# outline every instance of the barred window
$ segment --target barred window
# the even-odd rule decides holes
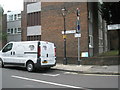
[[[32,41],[41,40],[41,36],[39,35],[35,35],[37,36],[27,36],[27,41]]]
[[[30,26],[41,25],[41,12],[34,12],[32,13],[28,13],[27,18],[27,25]]]

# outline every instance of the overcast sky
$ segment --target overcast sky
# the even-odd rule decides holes
[[[0,0],[0,4],[3,8],[5,13],[9,10],[12,11],[19,10],[23,10],[23,0]]]

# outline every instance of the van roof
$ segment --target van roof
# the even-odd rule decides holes
[[[8,43],[12,43],[23,42],[40,42],[38,41],[11,41]]]
[[[47,41],[11,41],[8,43],[17,43],[22,42],[29,43],[33,42],[31,43],[35,42],[33,43],[42,42],[40,43],[45,42],[49,42]]]

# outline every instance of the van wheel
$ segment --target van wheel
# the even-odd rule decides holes
[[[4,61],[0,60],[0,68],[3,68],[4,67],[3,62]]]
[[[30,72],[34,71],[34,64],[32,62],[28,62],[26,67],[28,72]]]

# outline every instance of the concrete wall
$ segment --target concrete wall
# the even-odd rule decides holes
[[[8,35],[7,38],[7,42],[14,41],[21,41],[21,34],[14,34],[12,35]]]
[[[21,28],[21,20],[15,20],[17,21],[13,21],[7,22],[7,28]]]
[[[13,29],[18,28],[16,29],[21,28],[21,20],[16,20],[14,21],[8,21],[7,24],[7,29]],[[21,41],[21,33],[14,33],[13,31],[13,34],[7,34],[7,42],[12,41]]]

